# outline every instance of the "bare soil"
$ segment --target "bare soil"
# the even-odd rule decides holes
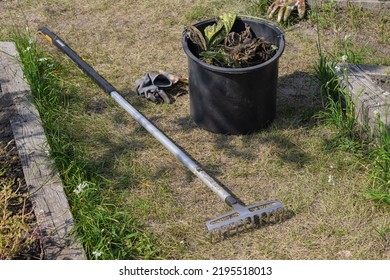
[[[14,140],[11,126],[9,120],[9,111],[8,109],[10,105],[4,98],[0,98],[0,150],[6,152],[0,154],[0,166],[8,166],[7,171],[3,176],[3,178],[8,178],[14,181],[13,190],[20,198],[28,194],[28,189],[24,179],[24,174],[17,150],[17,148]],[[43,257],[39,239],[36,239],[34,243],[25,250],[17,253],[13,258],[14,259],[22,260],[39,259]],[[12,211],[12,215],[19,215],[22,210],[26,213],[33,213],[32,208],[33,207],[31,201],[27,200],[26,204],[16,200],[13,200],[8,207],[8,211]],[[30,223],[32,232],[35,225],[36,220],[33,219]],[[0,97],[2,96],[1,87],[0,83]]]
[[[372,78],[374,82],[378,85],[384,90],[390,93],[390,78],[387,76],[382,76],[384,75],[379,76],[371,75],[370,77]]]

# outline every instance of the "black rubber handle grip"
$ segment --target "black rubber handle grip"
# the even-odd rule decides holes
[[[55,34],[45,27],[42,27],[37,30],[44,35],[47,40],[58,48],[64,53],[72,59],[77,65],[80,68],[98,84],[105,92],[109,94],[114,91],[116,91],[116,89],[90,66],[75,52],[63,41]]]

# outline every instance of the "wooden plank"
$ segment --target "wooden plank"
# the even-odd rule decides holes
[[[383,89],[371,79],[370,75],[382,76],[386,77],[390,71],[390,67],[367,65],[358,65],[350,64],[345,67],[347,67],[347,71],[339,74],[347,91],[350,95],[351,99],[355,106],[355,112],[357,119],[361,126],[371,134],[375,135],[378,129],[378,119],[387,126],[390,132],[390,93]]]
[[[16,58],[17,52],[14,44],[9,42],[0,42],[0,77],[3,91],[2,94],[5,100],[10,100],[12,104],[10,120],[15,140],[23,168],[27,186],[28,184],[35,214],[37,218],[43,243],[43,247],[46,259],[87,259],[81,245],[71,233],[74,224],[74,220],[67,200],[59,174],[53,168],[53,163],[47,156],[48,145],[44,130],[42,126],[39,114],[31,101],[31,92],[28,84],[24,81],[22,69]]]

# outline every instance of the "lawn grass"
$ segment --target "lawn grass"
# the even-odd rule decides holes
[[[226,12],[263,16],[264,8],[246,1],[140,1],[133,1],[130,6],[126,1],[90,3],[69,0],[44,6],[15,2],[13,7],[0,2],[14,19],[1,23],[1,38],[9,39],[15,27],[24,30],[27,23],[30,27],[30,35],[39,51],[34,62],[42,67],[31,74],[48,71],[50,87],[43,81],[42,95],[36,101],[48,134],[53,156],[64,180],[79,234],[90,258],[243,259],[389,259],[390,230],[389,211],[383,200],[370,200],[367,190],[382,179],[382,171],[372,172],[371,163],[381,168],[386,161],[387,149],[371,149],[354,139],[340,136],[339,128],[317,119],[318,113],[324,108],[314,68],[319,62],[318,37],[323,38],[320,51],[332,61],[339,61],[346,51],[353,62],[390,65],[386,35],[388,14],[384,11],[378,16],[349,7],[346,11],[326,6],[316,15],[309,11],[307,20],[299,22],[293,20],[285,25],[286,49],[280,60],[277,118],[270,128],[251,135],[229,136],[212,134],[200,129],[190,119],[188,95],[178,97],[173,104],[156,105],[139,98],[133,91],[133,82],[148,71],[162,69],[182,75],[187,75],[186,59],[180,45],[181,34],[185,25]],[[285,222],[234,236],[222,243],[211,244],[207,238],[204,222],[227,211],[227,207],[183,167],[146,132],[61,54],[32,31],[45,24],[59,35],[116,87],[135,106],[247,204],[275,198],[281,200],[294,214]],[[85,181],[88,187],[79,196],[73,191]],[[29,41],[26,37],[20,51],[28,47]],[[386,191],[382,186],[373,190]],[[363,32],[376,29],[382,32]]]
[[[104,178],[98,169],[92,169],[91,163],[86,156],[84,148],[62,126],[74,121],[73,116],[77,112],[68,105],[72,99],[69,88],[61,84],[61,79],[58,73],[65,71],[67,66],[56,61],[50,56],[46,55],[38,49],[28,33],[24,34],[16,33],[13,38],[18,50],[26,79],[30,85],[35,104],[40,114],[50,146],[50,155],[54,160],[65,184],[65,190],[75,218],[77,222],[74,229],[80,239],[89,258],[108,259],[143,259],[156,258],[158,250],[154,248],[151,235],[144,232],[141,225],[129,214],[118,209],[115,201],[111,201],[105,194],[104,189],[111,184],[110,180]]]

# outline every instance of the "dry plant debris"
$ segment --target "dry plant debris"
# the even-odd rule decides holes
[[[42,259],[43,253],[40,242],[37,223],[32,206],[28,198],[27,189],[24,179],[22,168],[17,155],[16,148],[14,141],[12,140],[7,143],[3,143],[4,137],[1,137],[0,146],[0,260],[23,259]]]
[[[235,32],[229,33],[225,39],[225,48],[228,54],[230,59],[236,67],[243,67],[255,65],[263,63],[272,58],[277,51],[277,47],[262,37],[260,38],[254,38],[250,28],[246,23],[245,30],[239,33]]]

